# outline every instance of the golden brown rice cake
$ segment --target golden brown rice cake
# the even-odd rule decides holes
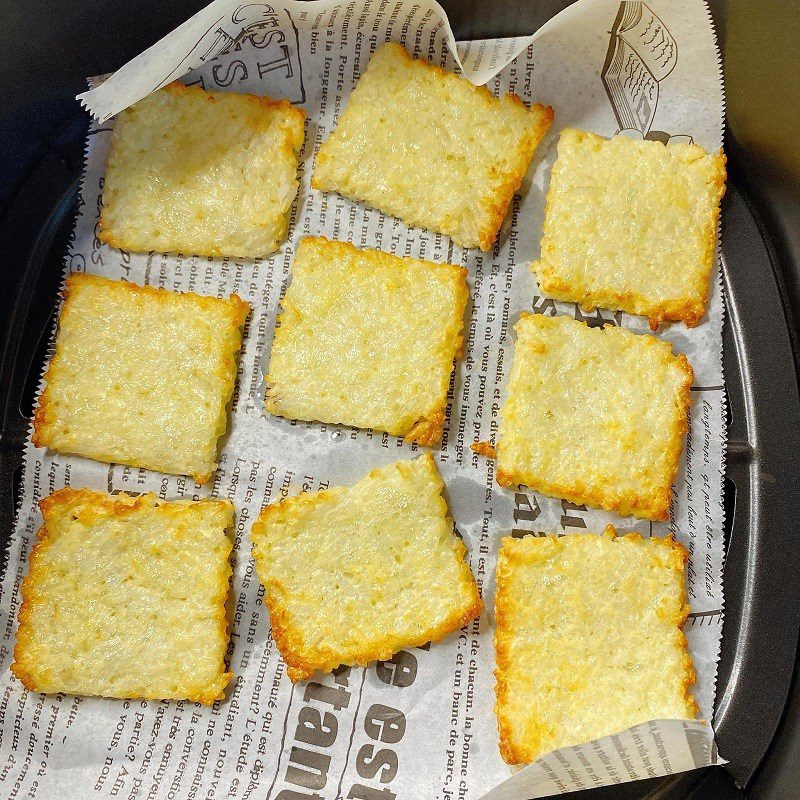
[[[310,677],[317,670],[329,672],[341,664],[351,665],[386,659],[401,649],[439,640],[481,614],[482,602],[466,559],[466,548],[455,533],[442,493],[445,486],[429,453],[415,460],[401,461],[373,471],[352,487],[336,487],[320,492],[305,492],[264,507],[252,530],[256,567],[266,591],[264,600],[269,608],[273,635],[294,682]]]
[[[574,502],[646,519],[668,520],[671,486],[677,472],[687,421],[693,372],[684,354],[673,355],[671,345],[649,335],[638,335],[617,327],[594,328],[565,316],[551,317],[524,313],[516,325],[516,349],[505,403],[502,409],[497,454],[497,481],[502,485],[525,484],[537,491]]]
[[[45,375],[46,385],[35,414],[33,444],[98,460],[193,476],[199,483],[207,482],[216,467],[218,438],[227,430],[226,406],[233,393],[237,370],[236,359],[249,306],[234,294],[227,300],[188,293],[184,294],[75,272],[68,279],[53,359]]]
[[[718,208],[725,189],[725,156],[720,152],[713,156],[696,144],[633,140],[621,135],[608,139],[579,130],[565,128],[560,137],[547,198],[540,259],[532,265],[543,294],[557,299],[579,303],[587,311],[598,307],[616,309],[648,317],[653,330],[664,320],[685,322],[689,326],[696,326],[705,313],[717,237]]]
[[[355,88],[333,134],[324,143],[317,157],[311,185],[318,190],[338,192],[403,220],[407,225],[427,228],[446,235],[461,247],[491,250],[512,198],[520,185],[535,150],[553,121],[553,109],[538,104],[528,108],[515,94],[497,100],[487,89],[420,59],[413,59],[401,45],[389,42],[377,49]]]
[[[298,189],[297,167],[304,136],[305,112],[286,101],[245,94],[212,92],[175,83],[151,94],[117,116],[105,176],[99,238],[113,246],[137,252],[152,251],[249,258],[265,256],[277,250],[286,236],[289,210]]]
[[[361,250],[351,245],[322,238],[305,238],[299,244],[272,349],[267,380],[266,408],[270,413],[294,419],[332,423],[382,430],[425,445],[439,442],[443,430],[447,392],[455,359],[461,356],[464,311],[468,297],[466,270],[460,267],[395,256],[375,250]]]
[[[225,605],[231,571],[228,559],[232,546],[226,531],[233,524],[233,506],[229,501],[215,500],[165,502],[150,494],[136,497],[65,488],[40,501],[44,522],[30,556],[30,570],[23,582],[15,658],[11,669],[28,689],[45,693],[64,693],[115,698],[183,699],[209,704],[220,699],[231,677],[224,662],[228,639]]]
[[[508,764],[528,763],[557,748],[584,743],[653,719],[694,719],[698,709],[690,691],[696,675],[681,628],[689,612],[683,569],[688,555],[683,547],[669,538],[643,539],[634,533],[616,539],[610,525],[603,536],[588,533],[562,536],[504,537],[499,554],[495,605],[496,691],[501,755]]]

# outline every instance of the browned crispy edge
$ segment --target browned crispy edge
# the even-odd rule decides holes
[[[496,451],[494,446],[489,442],[480,441],[470,445],[470,449],[477,454],[482,455],[490,459],[496,459]]]
[[[430,409],[405,432],[404,440],[426,446],[431,446],[436,444],[441,440],[444,428],[448,389],[446,384],[443,391],[435,406]],[[455,284],[456,288],[455,309],[455,317],[461,324],[450,343],[449,356],[451,366],[448,376],[448,380],[459,360],[463,357],[464,349],[464,314],[469,298],[469,291],[467,283],[468,269],[447,264],[454,270]],[[447,361],[448,354],[444,353]]]
[[[491,198],[483,204],[489,216],[485,226],[479,233],[479,246],[482,251],[491,251],[498,234],[507,214],[510,203],[515,193],[520,187],[537,147],[551,126],[554,118],[554,110],[550,107],[537,104],[530,107],[529,112],[532,116],[535,112],[539,117],[535,127],[529,130],[518,146],[515,170],[504,173],[502,182]],[[509,101],[527,108],[523,102],[517,95],[507,94],[506,97]],[[492,175],[497,172],[493,166]],[[487,91],[485,86],[479,87]]]

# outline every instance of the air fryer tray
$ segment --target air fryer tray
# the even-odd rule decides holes
[[[725,484],[727,558],[724,571],[725,617],[714,723],[720,752],[730,762],[726,772],[720,768],[567,795],[582,800],[613,798],[729,798],[737,793],[730,779],[745,787],[765,757],[778,728],[792,681],[800,622],[800,586],[790,567],[800,562],[800,540],[792,526],[800,516],[800,467],[792,439],[800,429],[800,404],[788,321],[783,310],[776,262],[768,239],[745,195],[737,187],[735,161],[722,215],[722,258],[726,316],[723,335],[729,431]],[[38,377],[41,373],[56,307],[64,253],[77,201],[82,145],[88,121],[76,107],[75,116],[48,138],[47,151],[15,195],[0,225],[0,252],[18,263],[18,291],[10,311],[0,370],[0,538],[4,554],[13,527],[22,458]],[[458,38],[477,38],[528,33],[544,22],[540,8],[523,9],[518,16],[479,20],[476,9],[447,9]],[[688,625],[703,625],[711,612],[690,616]]]

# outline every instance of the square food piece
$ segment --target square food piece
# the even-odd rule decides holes
[[[229,586],[231,542],[225,530],[233,525],[234,510],[229,500],[161,501],[153,493],[137,497],[65,488],[40,501],[44,522],[30,556],[29,572],[22,584],[22,602],[12,671],[28,689],[45,693],[64,693],[115,698],[182,699],[209,704],[221,699],[231,676],[224,663],[228,640],[225,604]]]
[[[151,94],[117,116],[107,164],[98,237],[112,246],[138,252],[152,251],[249,258],[265,256],[277,250],[286,237],[289,210],[298,189],[298,156],[303,143],[305,112],[284,100],[245,94],[211,92],[175,83]]]
[[[333,134],[324,143],[316,159],[312,182],[313,188],[339,193],[403,220],[407,225],[427,228],[446,235],[461,247],[491,250],[515,192],[519,187],[535,150],[553,121],[553,109],[538,104],[528,108],[515,94],[496,99],[487,89],[422,60],[413,59],[400,44],[388,43],[377,49],[357,84]]]
[[[696,327],[705,312],[716,245],[719,207],[725,188],[725,156],[720,152],[713,156],[695,144],[636,141],[621,135],[608,139],[579,130],[566,129],[561,133],[547,197],[540,260],[531,265],[544,295],[580,304],[587,311],[598,307],[616,309],[647,317],[654,330],[663,320],[680,321]]]
[[[561,536],[503,537],[499,554],[495,605],[496,691],[501,755],[508,764],[530,763],[553,749],[585,743],[653,719],[694,719],[698,709],[690,691],[696,675],[681,628],[689,612],[683,569],[688,555],[683,547],[669,538],[644,540],[635,533],[618,538],[610,525],[602,537],[592,533]]]
[[[462,352],[463,316],[468,297],[465,268],[400,257],[374,250],[361,250],[349,244],[320,238],[302,239],[293,264],[291,283],[286,294],[274,339],[267,378],[266,409],[272,413],[293,419],[341,424],[384,431],[424,445],[435,444],[442,436],[447,394],[454,361]]]
[[[673,355],[670,344],[648,335],[638,335],[617,327],[594,328],[570,318],[523,314],[516,325],[517,341],[506,401],[501,411],[497,479],[502,486],[525,484],[537,491],[574,502],[651,520],[668,520],[671,486],[676,474],[687,422],[693,372],[684,354]]]
[[[234,294],[225,300],[188,293],[184,294],[75,272],[68,278],[54,354],[45,376],[46,385],[35,414],[33,444],[61,452],[173,474],[191,475],[199,484],[208,481],[216,467],[218,438],[227,430],[227,405],[233,392],[237,371],[236,359],[249,306]]]
[[[387,659],[400,650],[438,640],[480,615],[482,603],[466,558],[466,548],[454,530],[442,492],[445,486],[429,453],[415,460],[403,461],[375,470],[351,487],[336,487],[320,492],[305,492],[265,507],[252,529],[255,563],[263,585],[274,638],[285,661],[292,681],[304,680],[317,671],[329,672],[340,665],[352,665]]]

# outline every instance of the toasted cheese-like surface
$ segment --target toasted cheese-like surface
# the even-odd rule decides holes
[[[508,764],[528,763],[557,748],[584,743],[653,719],[693,719],[698,711],[690,690],[696,676],[681,627],[689,613],[684,572],[687,551],[672,539],[643,539],[635,533],[616,538],[610,525],[604,535],[529,536],[502,539],[497,568],[497,592],[495,602],[496,692],[501,754]]]
[[[489,91],[423,60],[413,59],[401,45],[389,42],[377,49],[355,88],[333,134],[324,143],[316,160],[311,186],[324,191],[334,191],[403,220],[407,225],[427,228],[446,235],[462,247],[490,250],[535,150],[553,120],[553,109],[538,104],[529,108],[514,94],[497,99]]]
[[[234,510],[229,500],[162,501],[152,494],[137,497],[63,488],[40,502],[44,523],[30,557],[29,572],[22,585],[22,601],[12,672],[32,691],[121,698],[184,699],[209,704],[221,698],[231,676],[224,664],[228,638],[225,604],[229,586],[231,541],[225,530],[233,526]]]
[[[207,481],[216,467],[218,439],[227,428],[226,406],[232,395],[237,372],[236,359],[249,306],[234,294],[226,300],[188,293],[184,294],[75,272],[67,278],[66,299],[60,314],[55,353],[45,375],[46,383],[35,416],[33,444],[98,460],[193,476],[199,482]]]
[[[297,167],[304,136],[305,112],[286,101],[245,94],[211,92],[174,83],[152,93],[116,117],[103,190],[99,238],[116,247],[139,252],[153,251],[250,258],[264,256],[276,251],[286,237],[289,211],[298,189]]]
[[[649,335],[638,335],[617,327],[594,328],[565,316],[553,317],[524,313],[516,325],[516,347],[505,404],[501,410],[497,479],[502,485],[525,484],[537,491],[574,502],[647,519],[668,520],[671,485],[676,475],[686,429],[693,372],[684,355],[673,355],[670,344]]]
[[[461,355],[464,311],[468,297],[465,268],[394,256],[377,250],[361,250],[351,245],[322,238],[305,238],[299,244],[273,343],[267,379],[266,407],[269,412],[288,418],[342,424],[385,431],[424,444],[433,444],[441,438],[445,416],[446,398],[454,361]]]
[[[547,197],[540,260],[531,265],[543,293],[556,299],[580,303],[586,311],[602,306],[648,317],[653,328],[665,320],[683,321],[690,326],[697,325],[705,312],[715,251],[720,202],[725,190],[726,160],[722,152],[710,154],[696,144],[633,140],[621,135],[608,139],[582,131],[567,128],[561,133]]]
[[[483,605],[466,559],[466,548],[454,530],[442,492],[445,486],[429,453],[415,460],[401,461],[373,471],[355,485],[299,494],[265,507],[252,529],[253,552],[270,614],[273,635],[294,682],[308,678],[317,670],[328,672],[341,664],[352,665],[384,660],[400,650],[443,638],[479,615]]]

